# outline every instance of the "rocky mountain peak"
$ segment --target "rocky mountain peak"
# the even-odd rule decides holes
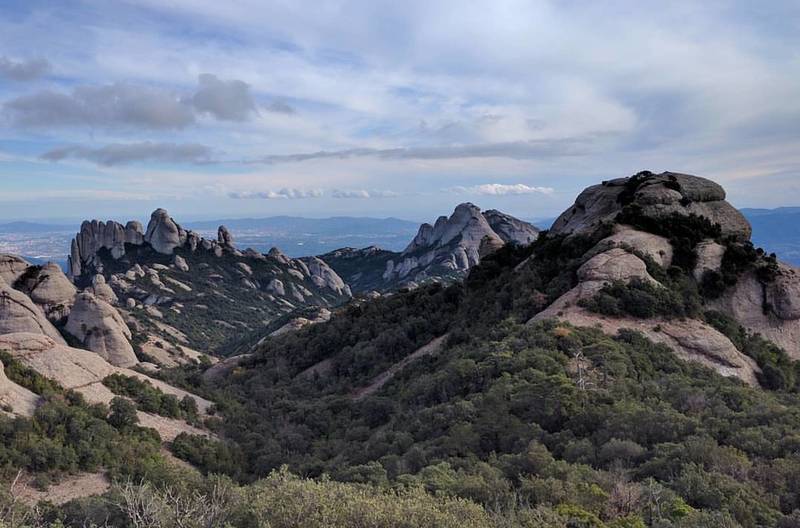
[[[643,216],[655,219],[662,219],[673,214],[686,215],[694,214],[705,217],[713,223],[720,225],[723,234],[732,236],[742,240],[749,240],[752,230],[748,222],[741,213],[725,200],[725,191],[719,184],[702,177],[672,172],[664,172],[659,175],[645,170],[631,177],[615,179],[591,186],[580,193],[574,204],[557,218],[550,231],[555,234],[573,233],[590,234],[603,225],[614,223],[617,216],[625,207],[636,208]]]

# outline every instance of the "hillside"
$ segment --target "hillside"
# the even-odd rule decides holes
[[[272,321],[254,347],[244,338],[243,354],[212,365],[196,360],[154,373],[167,391],[178,386],[213,403],[215,415],[203,421],[215,436],[187,432],[174,436],[169,451],[207,475],[150,472],[141,486],[115,488],[105,497],[118,504],[131,492],[159,504],[175,499],[209,501],[223,488],[231,497],[218,511],[247,526],[255,518],[282,526],[360,525],[359,511],[372,511],[369,526],[692,527],[791,527],[800,520],[798,441],[800,398],[798,271],[752,245],[750,223],[726,201],[724,189],[709,180],[685,174],[645,172],[588,187],[553,225],[529,244],[505,242],[486,214],[467,206],[434,226],[423,227],[405,254],[451,255],[489,243],[481,217],[501,242],[471,265],[462,282],[426,282],[390,295],[362,297],[323,316],[309,306],[301,323],[289,313]],[[17,261],[9,258],[0,268],[32,300],[45,282]],[[103,516],[103,502],[73,501],[52,516],[73,525]],[[232,248],[215,251],[230,239],[223,231],[209,255],[185,253],[190,269],[206,264],[239,267]],[[88,264],[115,276],[114,265],[151,248],[126,244],[117,259],[98,251],[99,259]],[[33,386],[14,369],[6,384],[8,396],[28,406]],[[102,383],[144,404],[146,392],[135,381],[113,378]],[[170,271],[186,247],[158,255]],[[52,319],[63,317],[60,305],[43,305]],[[41,324],[40,333],[51,328],[39,318],[24,324]],[[226,474],[238,484],[220,480],[211,474]],[[372,258],[386,257],[379,250],[367,249]],[[197,509],[193,522],[205,522]]]
[[[750,225],[724,199],[724,191],[710,181],[688,175],[643,173],[587,189],[550,230],[528,247],[509,245],[482,260],[462,284],[434,285],[368,302],[334,314],[329,322],[270,339],[226,377],[213,382],[215,395],[231,404],[223,408],[226,445],[215,449],[248,452],[248,459],[221,464],[200,455],[199,444],[189,443],[182,455],[209,470],[228,472],[250,480],[286,463],[296,472],[374,485],[420,484],[430,491],[465,497],[513,517],[530,505],[552,517],[540,526],[563,526],[570,522],[591,526],[791,526],[798,508],[790,483],[799,477],[794,433],[800,425],[797,353],[781,349],[754,332],[754,320],[736,320],[742,313],[774,318],[785,333],[798,325],[787,308],[795,272],[749,244]],[[769,305],[739,303],[736,311],[723,301],[754,279],[777,303]],[[781,475],[762,481],[762,474]]]
[[[136,222],[129,222],[126,226],[113,222],[84,222],[72,245],[70,272],[78,286],[103,290],[112,304],[119,306],[128,324],[134,327],[133,337],[140,359],[171,367],[199,354],[213,354],[229,340],[238,339],[242,333],[257,332],[285,314],[310,306],[333,307],[347,301],[350,296],[349,287],[322,261],[316,258],[291,259],[275,248],[265,255],[251,249],[240,251],[235,247],[233,236],[225,226],[219,226],[216,239],[209,240],[190,230],[185,230],[160,208],[153,213],[146,231]]]

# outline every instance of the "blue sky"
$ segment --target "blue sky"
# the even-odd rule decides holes
[[[0,8],[0,174],[0,219],[115,218],[141,217],[161,205],[179,219],[288,214],[309,216],[350,215],[431,219],[465,200],[527,218],[555,216],[588,184],[645,170],[677,170],[713,178],[724,185],[736,206],[800,205],[800,5],[796,2],[561,2],[363,1],[276,2],[255,0],[5,1]]]

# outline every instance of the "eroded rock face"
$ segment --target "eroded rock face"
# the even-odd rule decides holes
[[[551,229],[553,234],[591,233],[604,224],[610,224],[625,205],[634,204],[640,206],[644,215],[660,219],[674,213],[700,215],[721,226],[723,233],[743,240],[749,240],[752,230],[745,217],[725,200],[725,191],[717,184],[704,178],[678,173],[665,172],[660,174],[642,173],[634,177],[613,180],[589,187],[578,196],[574,204],[557,218]]]
[[[317,287],[329,289],[339,294],[351,296],[350,287],[323,261],[316,257],[309,257],[307,264],[309,273],[312,281]]]
[[[40,400],[39,396],[29,390],[14,383],[7,378],[5,374],[3,365],[0,361],[0,405],[4,408],[9,408],[11,413],[20,416],[32,416]]]
[[[497,210],[487,210],[483,214],[492,230],[506,243],[514,243],[520,245],[528,245],[537,239],[539,235],[539,230],[532,225]]]
[[[29,296],[32,301],[40,307],[51,321],[58,321],[67,316],[77,291],[75,287],[56,263],[49,263],[40,267],[33,267],[18,280],[17,287]]]
[[[234,240],[233,236],[227,228],[226,226],[222,225],[218,227],[218,243],[225,248],[234,249]]]
[[[621,248],[614,248],[594,256],[583,264],[577,271],[578,279],[582,282],[588,282],[592,281],[607,282],[621,281],[628,282],[634,279],[639,279],[657,283],[649,274],[645,262],[635,255]]]
[[[398,258],[387,261],[383,279],[390,282],[399,280],[418,281],[443,273],[448,274],[462,274],[475,265],[485,256],[495,251],[507,243],[527,244],[538,238],[538,230],[530,224],[493,210],[482,213],[478,207],[470,203],[464,203],[457,206],[450,217],[442,216],[437,219],[434,225],[422,223],[416,236]]]
[[[113,306],[89,293],[84,292],[77,296],[64,329],[75,337],[89,349],[113,365],[124,367],[133,366],[138,362],[130,342],[131,336],[130,330],[120,315]]]
[[[13,285],[19,277],[21,277],[31,265],[25,260],[19,256],[8,254],[0,254],[0,278],[9,285]]]
[[[693,273],[694,277],[698,281],[702,280],[704,274],[709,271],[717,272],[720,270],[725,252],[725,247],[711,240],[700,242],[695,249],[697,257],[697,263]]]
[[[125,243],[142,244],[142,237],[141,224],[135,221],[129,222],[124,226],[114,221],[103,222],[96,220],[82,222],[80,231],[72,241],[69,260],[69,275],[74,278],[79,276],[88,266],[97,267],[98,263],[96,256],[101,249],[108,249],[113,259],[118,259],[125,254]]]
[[[163,254],[171,254],[175,248],[181,246],[186,240],[186,234],[170,216],[168,212],[164,209],[158,208],[152,214],[144,238],[146,242],[150,243],[154,250]]]
[[[25,294],[12,288],[6,283],[0,279],[0,334],[23,332],[41,334],[49,337],[59,343],[65,343],[56,329],[47,318],[42,310]]]

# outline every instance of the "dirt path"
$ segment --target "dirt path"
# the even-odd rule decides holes
[[[437,353],[441,348],[448,334],[436,338],[418,349],[382,373],[378,375],[367,385],[356,390],[351,396],[354,401],[358,401],[377,392],[401,370],[410,363],[424,356]]]
[[[31,485],[30,481],[23,477],[15,486],[14,493],[21,502],[32,505],[44,500],[49,501],[56,505],[62,505],[73,499],[103,494],[110,488],[111,484],[106,474],[99,473],[82,473],[68,477],[58,483],[51,486],[45,491],[38,490]]]

